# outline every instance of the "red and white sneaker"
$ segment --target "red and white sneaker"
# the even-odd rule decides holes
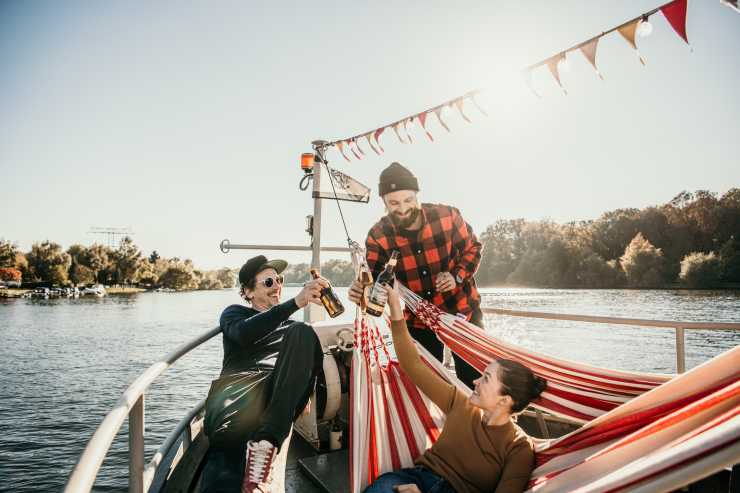
[[[271,493],[272,471],[273,462],[277,454],[277,448],[264,439],[258,442],[249,441],[247,445],[245,471],[240,493]]]

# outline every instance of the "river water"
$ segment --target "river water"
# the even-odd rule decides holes
[[[177,293],[144,293],[136,295],[54,300],[0,300],[0,492],[60,491],[92,433],[131,381],[148,366],[184,342],[216,326],[222,308],[239,300],[236,290]],[[494,316],[486,316],[486,329],[503,340],[556,356],[611,368],[669,373],[675,371],[675,335],[670,329],[651,329]],[[668,320],[740,322],[740,291],[671,291],[510,289],[483,289],[484,306],[547,312]],[[222,359],[221,340],[219,335],[178,362],[151,386],[146,398],[146,435],[147,461],[187,410],[206,395],[210,381],[219,374]],[[710,331],[687,331],[686,360],[689,368],[740,344],[740,332]],[[95,491],[125,491],[127,487],[127,427],[124,423],[95,482]],[[284,298],[295,294],[298,288],[286,288]],[[350,320],[354,314],[346,313],[341,319]]]

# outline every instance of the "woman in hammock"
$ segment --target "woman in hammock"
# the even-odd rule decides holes
[[[490,364],[480,378],[474,381],[475,387],[469,398],[462,392],[439,376],[422,361],[406,326],[397,289],[387,288],[394,347],[400,365],[422,392],[446,414],[445,426],[436,443],[415,461],[416,467],[403,469],[381,475],[366,489],[364,493],[427,493],[470,492],[521,493],[525,489],[534,465],[534,452],[531,440],[514,422],[513,416],[525,409],[529,402],[539,396],[546,386],[546,381],[534,375],[528,368],[513,360],[499,360]]]

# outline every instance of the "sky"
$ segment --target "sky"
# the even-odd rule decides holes
[[[0,174],[4,199],[0,236],[27,251],[34,242],[50,239],[66,246],[106,240],[89,233],[91,227],[129,227],[143,252],[192,259],[199,268],[235,267],[257,252],[220,252],[219,242],[308,245],[304,218],[314,210],[309,192],[299,191],[299,159],[315,139],[335,140],[370,130],[481,87],[486,91],[480,101],[488,116],[467,107],[472,124],[451,113],[446,116],[451,133],[430,122],[434,143],[414,129],[415,144],[401,144],[388,132],[380,139],[386,153],[347,163],[335,149],[328,152],[329,164],[373,188],[369,204],[342,203],[352,239],[362,242],[369,227],[385,213],[376,189],[380,171],[394,160],[403,163],[419,177],[422,201],[455,205],[478,233],[500,218],[564,221],[594,219],[607,210],[663,204],[681,191],[707,189],[721,194],[740,185],[737,151],[740,122],[740,15],[712,0],[689,2],[687,29],[691,47],[678,37],[661,14],[652,15],[653,33],[637,42],[647,66],[616,32],[600,40],[597,62],[605,80],[600,80],[580,54],[569,56],[569,69],[562,77],[569,93],[565,96],[544,68],[533,75],[540,98],[534,97],[520,78],[520,69],[660,5],[655,0],[611,1],[606,0],[337,2],[319,0],[311,2],[41,2],[5,1],[0,4]],[[335,202],[323,201],[322,244],[343,247],[346,243]],[[308,253],[264,252],[293,262],[310,261]]]

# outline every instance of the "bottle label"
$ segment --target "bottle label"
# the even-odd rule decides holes
[[[387,299],[387,294],[381,283],[376,283],[373,287],[372,291],[370,295],[370,302],[382,306],[386,305]]]

